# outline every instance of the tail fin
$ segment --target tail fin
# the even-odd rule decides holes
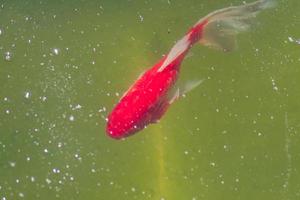
[[[193,28],[197,28],[197,26],[201,26],[201,35],[199,39],[200,43],[206,46],[210,46],[217,49],[225,51],[229,51],[234,49],[236,45],[236,35],[241,32],[247,31],[250,27],[251,21],[260,11],[274,6],[274,0],[259,0],[252,3],[250,3],[239,6],[230,7],[218,10],[211,13],[205,17],[201,19],[195,24]],[[191,38],[192,42],[194,40]]]
[[[273,7],[275,0],[259,0],[252,3],[245,4],[240,6],[235,6],[217,10],[209,14],[205,17],[199,20],[189,31],[184,37],[175,44],[160,67],[159,66],[158,72],[162,71],[172,62],[177,59],[182,60],[187,52],[194,43],[199,41],[201,44],[225,51],[229,51],[234,49],[236,45],[236,35],[249,29],[251,23],[251,19],[255,18],[259,11],[272,7]]]

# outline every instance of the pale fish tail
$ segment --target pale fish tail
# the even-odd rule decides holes
[[[171,63],[175,60],[179,58],[183,58],[192,45],[199,41],[203,45],[213,47],[213,48],[225,51],[229,51],[233,50],[236,46],[236,36],[238,33],[247,31],[250,27],[252,21],[260,11],[274,6],[274,0],[260,0],[239,6],[234,6],[225,8],[212,12],[203,18],[202,18],[190,29],[186,35],[175,44],[168,54],[166,58],[158,70],[159,73],[164,70]]]
[[[236,35],[239,33],[244,32],[250,29],[251,23],[258,13],[263,10],[272,7],[276,4],[274,0],[259,0],[257,1],[239,6],[234,6],[214,11],[198,21],[193,28],[195,29],[199,26],[202,26],[201,32],[198,37],[200,44],[224,51],[229,51],[233,50],[236,46]],[[191,38],[191,40],[196,42],[194,38]]]

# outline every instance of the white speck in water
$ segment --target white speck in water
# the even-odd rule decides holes
[[[217,165],[213,162],[212,162],[209,164],[213,167],[215,167]]]
[[[143,16],[141,15],[139,15],[140,21],[143,22],[144,20]]]
[[[56,56],[57,55],[59,54],[59,49],[55,48],[54,47],[53,52]]]
[[[19,195],[19,197],[23,198],[24,196],[24,194],[20,192]]]
[[[6,97],[4,97],[4,101],[8,101],[8,98]]]
[[[295,39],[291,37],[288,37],[289,42],[294,42],[292,43],[300,44],[300,39]]]
[[[43,102],[47,100],[47,97],[45,96],[43,96],[39,98],[43,101]]]
[[[2,35],[2,30],[0,28],[0,35]]]
[[[72,115],[70,115],[69,119],[70,121],[74,121],[75,119],[76,118]]]
[[[103,107],[98,110],[99,113],[104,112],[106,111],[106,107]]]
[[[6,110],[5,112],[6,114],[10,114],[10,110]]]
[[[51,183],[51,180],[47,178],[46,179],[46,183],[49,184]]]
[[[263,134],[260,132],[258,132],[258,136],[261,136]]]
[[[27,91],[26,93],[25,91],[25,95],[24,95],[26,99],[29,99],[31,95],[31,93]]]
[[[184,151],[184,154],[187,155],[188,155],[189,152],[188,151]]]
[[[272,78],[271,78],[273,89],[276,91],[278,91],[278,87],[277,87],[274,79]]]
[[[35,177],[31,176],[30,178],[31,182],[35,182]]]
[[[26,161],[30,162],[29,161],[32,159],[30,157],[26,157]]]
[[[294,39],[292,37],[288,37],[289,42],[294,42]]]
[[[9,162],[9,163],[11,167],[15,167],[16,166],[16,162]]]
[[[1,200],[7,200],[6,197],[2,197]]]
[[[60,173],[60,171],[61,170],[54,168],[52,169],[53,173],[57,173],[56,174]]]
[[[81,109],[83,107],[79,104],[78,104],[72,109],[74,110]]]
[[[135,192],[136,190],[133,186],[131,189],[132,192]]]
[[[11,53],[9,52],[5,52],[5,59],[6,61],[10,61],[12,57]]]
[[[44,152],[47,153],[49,152],[48,149],[44,149]]]

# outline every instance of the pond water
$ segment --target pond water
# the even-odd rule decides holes
[[[0,200],[25,199],[79,199],[110,199],[204,200],[300,199],[300,193],[300,131],[300,27],[300,0],[280,0],[275,8],[264,11],[257,18],[249,32],[238,35],[238,49],[228,54],[198,45],[194,47],[182,65],[181,80],[194,80],[205,79],[204,83],[173,104],[160,122],[124,140],[113,140],[105,134],[106,117],[123,93],[144,70],[150,67],[180,39],[191,25],[211,11],[232,5],[241,5],[243,0],[196,1],[164,0],[90,1],[79,0],[69,1],[30,1],[2,0],[0,4],[0,179]]]

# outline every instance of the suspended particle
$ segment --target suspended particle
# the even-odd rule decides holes
[[[5,52],[5,53],[4,57],[6,61],[11,61],[12,57],[12,56],[11,52]]]
[[[59,49],[55,48],[54,47],[53,52],[56,56],[57,55],[59,54]]]

